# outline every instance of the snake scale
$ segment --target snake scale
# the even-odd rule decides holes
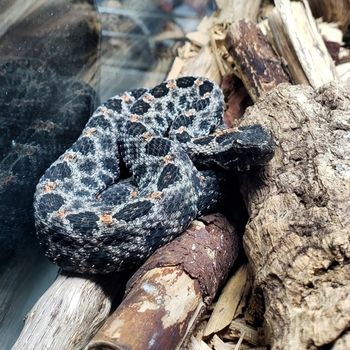
[[[40,243],[48,257],[65,270],[83,273],[105,273],[126,269],[142,263],[154,250],[168,242],[186,229],[194,218],[215,208],[222,198],[224,177],[221,170],[246,169],[252,166],[265,164],[273,157],[274,145],[270,132],[259,125],[230,129],[226,129],[223,123],[224,99],[221,89],[213,82],[204,78],[188,76],[164,82],[151,89],[138,89],[113,97],[97,108],[89,120],[77,141],[49,167],[37,185],[34,204],[36,228]]]

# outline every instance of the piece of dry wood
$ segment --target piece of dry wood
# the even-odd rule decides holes
[[[242,191],[245,195],[251,218],[245,234],[245,248],[256,276],[255,285],[263,290],[266,306],[265,316],[268,339],[274,349],[310,349],[310,343],[316,350],[345,337],[350,321],[350,267],[347,262],[350,257],[349,216],[350,180],[349,138],[350,122],[350,95],[334,84],[318,91],[302,86],[288,86],[284,85],[274,90],[247,111],[242,124],[260,123],[272,130],[278,145],[276,155],[260,178],[248,177]]]
[[[219,11],[217,22],[224,23],[226,22],[231,23],[239,20],[244,18],[249,19],[256,21],[259,11],[262,0],[216,0]]]
[[[280,21],[283,25],[282,32],[279,24],[271,27],[272,28],[276,27],[279,32],[274,31],[273,35],[285,35],[288,37],[283,41],[291,44],[290,50],[293,51],[298,58],[299,63],[303,70],[305,75],[311,86],[317,88],[336,79],[336,75],[335,66],[322,38],[317,28],[316,22],[312,16],[310,8],[306,0],[293,2],[286,0],[275,0],[277,14],[271,18],[272,20],[280,18],[277,23]],[[294,65],[293,61],[289,61],[289,59],[295,60],[295,56],[291,54],[291,57],[285,57],[289,65]],[[278,48],[279,52],[283,54],[282,48]]]
[[[338,24],[343,30],[346,30],[348,25],[350,21],[350,15],[349,17],[350,9],[350,0],[308,0],[313,14],[317,18],[322,17],[324,21],[329,22],[334,22]]]
[[[24,327],[12,350],[61,350],[65,349],[74,350],[82,349],[107,317],[111,308],[111,300],[103,287],[92,279],[87,279],[82,277],[78,277],[59,275],[55,281],[36,303],[26,318]]]
[[[284,82],[288,82],[288,78],[282,67],[281,62],[274,52],[261,31],[255,23],[247,20],[241,20],[232,24],[226,39],[226,45],[229,52],[233,58],[239,76],[242,80],[254,102],[258,97],[263,95],[279,84]]]
[[[91,341],[87,349],[91,350],[96,349],[139,350],[148,349],[158,350],[178,349],[181,345],[200,314],[213,299],[219,286],[227,275],[239,252],[239,238],[233,228],[223,216],[219,214],[202,217],[200,221],[194,221],[191,226],[179,237],[156,251],[136,273],[131,280],[124,300]]]
[[[226,284],[217,302],[205,329],[204,336],[207,337],[222,330],[230,325],[240,301],[244,291],[245,285],[247,281],[247,265],[242,265],[234,275],[230,279]]]
[[[273,45],[280,56],[286,69],[289,73],[289,75],[294,83],[299,84],[304,84],[308,85],[309,82],[300,63],[297,55],[286,31],[280,15],[275,6],[270,13],[268,19],[268,25],[270,30],[271,31],[267,33],[270,41]]]
[[[342,84],[348,88],[350,87],[350,62],[346,63],[344,63],[339,65],[336,67],[339,79],[339,80]]]

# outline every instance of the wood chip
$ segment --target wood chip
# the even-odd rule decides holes
[[[242,297],[247,279],[247,266],[243,264],[238,270],[230,279],[224,288],[220,296],[206,327],[204,334],[205,337],[220,331],[229,326],[231,322]]]
[[[206,343],[201,340],[199,340],[196,338],[192,336],[191,335],[190,341],[188,345],[187,350],[212,350]]]
[[[239,340],[243,335],[244,341],[245,341],[255,346],[259,345],[259,336],[257,330],[256,330],[252,327],[246,324],[243,320],[238,320],[238,319],[232,321],[229,328],[229,333],[225,335],[225,339],[234,340]]]

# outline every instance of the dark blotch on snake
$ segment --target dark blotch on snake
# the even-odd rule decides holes
[[[159,98],[164,96],[168,94],[169,90],[166,85],[167,84],[163,83],[155,87],[149,91],[155,98]]]
[[[146,132],[147,131],[146,127],[142,124],[137,122],[128,122],[127,127],[128,127],[128,131],[129,135],[133,136],[137,136],[142,134]]]
[[[181,178],[180,172],[178,168],[178,167],[173,164],[167,164],[162,171],[159,177],[157,184],[157,188],[160,192],[161,191],[165,188],[169,187],[171,185],[175,182],[180,180]]]
[[[82,137],[79,139],[73,144],[72,149],[75,152],[79,152],[84,155],[87,155],[93,153],[95,150],[94,142],[90,139],[86,137]]]
[[[71,214],[66,216],[66,219],[69,220],[72,225],[74,230],[76,230],[80,232],[87,232],[85,233],[91,232],[98,227],[97,223],[99,220],[99,218],[95,213],[87,211],[86,212],[75,214]]]
[[[210,92],[213,90],[213,84],[211,82],[207,81],[206,81],[201,85],[199,87],[199,92],[202,97],[205,93]]]
[[[64,201],[62,197],[58,195],[54,194],[46,194],[44,195],[43,195],[40,201],[38,206],[47,217],[47,213],[48,214],[58,210],[64,203]]]
[[[163,156],[167,155],[169,151],[171,146],[171,142],[168,140],[164,138],[158,138],[154,137],[146,144],[145,149],[146,153],[153,156]]]
[[[145,114],[148,110],[150,108],[150,104],[142,100],[139,100],[134,103],[135,104],[131,107],[130,111],[132,114],[141,115]]]
[[[181,88],[185,88],[193,86],[194,83],[196,79],[195,77],[181,77],[183,78],[178,78],[176,81],[177,86]]]
[[[139,89],[137,89],[130,91],[130,94],[136,99],[137,99],[143,95],[147,90],[148,89],[141,88]]]
[[[85,173],[90,175],[95,171],[96,167],[96,163],[93,161],[88,159],[86,160],[78,166],[79,170]]]
[[[45,174],[45,178],[53,180],[62,179],[66,178],[71,176],[71,170],[69,166],[68,166],[66,162],[61,162],[63,163],[59,163],[56,165],[52,166],[47,170]]]
[[[111,125],[108,119],[106,119],[102,114],[98,114],[100,115],[97,115],[93,118],[91,118],[87,125],[87,127],[91,127],[92,128],[97,127],[101,127],[102,129],[106,129],[110,128]]]
[[[201,99],[194,101],[193,105],[192,103],[192,109],[193,107],[196,111],[200,111],[204,109],[208,106],[209,106],[210,102],[209,98],[205,98],[207,99]]]
[[[107,100],[104,104],[105,107],[109,109],[111,109],[117,112],[117,113],[121,113],[122,109],[122,100],[120,99],[112,99],[114,98]]]
[[[118,212],[113,215],[114,218],[118,220],[123,220],[127,222],[135,220],[137,218],[147,215],[148,213],[151,209],[153,205],[150,201],[143,200],[145,201],[141,201],[134,203],[126,205],[125,207]]]

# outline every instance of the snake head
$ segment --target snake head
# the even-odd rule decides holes
[[[256,125],[244,126],[239,127],[236,131],[222,135],[216,140],[222,149],[222,152],[216,155],[216,164],[217,164],[226,170],[234,170],[245,171],[255,167],[266,165],[273,157],[276,145],[273,139],[272,133],[257,123]]]

